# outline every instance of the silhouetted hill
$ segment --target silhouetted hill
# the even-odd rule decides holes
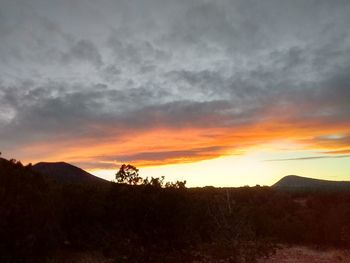
[[[278,189],[295,191],[304,190],[324,190],[341,191],[350,190],[350,181],[337,181],[323,180],[304,177],[293,175],[288,176],[284,177],[272,186],[273,188]]]
[[[107,181],[97,177],[87,172],[82,169],[70,164],[63,162],[42,162],[35,164],[32,168],[36,171],[46,175],[54,177],[56,180],[64,182],[85,182],[90,181],[103,182],[107,182]]]

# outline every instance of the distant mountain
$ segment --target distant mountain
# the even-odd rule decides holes
[[[87,172],[82,169],[70,164],[63,162],[41,162],[32,166],[33,170],[52,177],[57,180],[64,182],[87,182],[91,181],[95,182],[107,182],[107,181],[97,177]]]
[[[337,190],[343,191],[350,190],[350,181],[337,181],[323,180],[304,177],[293,175],[285,176],[271,187],[278,189],[294,191],[311,190],[324,190],[339,191]]]

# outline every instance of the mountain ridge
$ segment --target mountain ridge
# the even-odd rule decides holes
[[[64,162],[40,162],[33,165],[32,169],[43,174],[54,177],[58,180],[65,182],[83,182],[90,181],[109,182],[101,178],[95,176],[78,167],[68,163]]]
[[[270,187],[277,189],[292,190],[350,190],[350,181],[338,181],[319,179],[306,177],[295,175],[289,175],[282,178]]]

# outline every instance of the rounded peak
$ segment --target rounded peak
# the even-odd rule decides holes
[[[50,165],[54,164],[65,165],[71,165],[65,162],[40,162],[34,165],[48,165],[46,164]]]
[[[294,175],[287,175],[284,177],[282,178],[291,178],[300,177],[302,176]]]
[[[274,184],[273,186],[287,186],[291,184],[293,184],[293,185],[297,183],[297,184],[302,181],[310,179],[308,178],[296,175],[288,175],[284,177],[283,177]]]

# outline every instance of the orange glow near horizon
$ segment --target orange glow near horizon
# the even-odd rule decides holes
[[[131,163],[147,171],[162,170],[166,169],[174,174],[179,174],[175,170],[186,172],[180,167],[202,167],[203,171],[212,169],[211,165],[218,162],[225,166],[229,167],[229,163],[221,160],[230,160],[236,164],[235,172],[243,174],[248,171],[252,175],[264,169],[264,174],[274,174],[272,165],[260,164],[264,159],[268,159],[269,154],[279,152],[281,156],[295,151],[326,155],[349,154],[349,147],[343,137],[348,136],[350,125],[341,124],[328,126],[321,123],[310,124],[285,122],[270,118],[270,120],[252,125],[244,125],[234,128],[190,128],[174,129],[161,127],[141,132],[127,132],[122,136],[113,135],[113,130],[105,138],[83,138],[75,139],[74,142],[65,140],[47,144],[43,143],[30,146],[21,150],[22,157],[31,156],[31,159],[22,158],[23,162],[56,161],[64,161],[75,164],[96,174],[111,174],[111,170],[116,170],[121,163]],[[253,153],[263,153],[267,156],[260,156],[259,161],[251,162]],[[199,168],[194,169],[199,173]],[[213,183],[210,179],[207,183]]]
[[[25,160],[30,162],[43,161],[51,161],[64,160],[72,162],[83,161],[90,161],[100,157],[107,157],[115,155],[120,156],[127,156],[144,152],[172,152],[214,147],[219,149],[202,153],[197,156],[188,155],[163,159],[159,155],[159,159],[151,160],[129,160],[140,166],[151,166],[163,164],[171,164],[181,162],[189,162],[209,159],[222,156],[242,154],[250,149],[256,148],[274,147],[283,141],[285,146],[290,145],[294,148],[302,148],[310,150],[321,151],[329,153],[348,153],[349,149],[347,145],[343,145],[336,140],[326,142],[318,141],[314,141],[313,138],[334,132],[334,130],[313,131],[313,129],[307,130],[284,130],[264,132],[263,126],[260,130],[240,130],[236,131],[224,130],[196,130],[190,129],[180,130],[156,130],[123,138],[120,140],[111,138],[109,142],[104,142],[97,139],[90,142],[79,141],[74,146],[69,142],[64,144],[60,142],[55,143],[34,145],[21,150],[22,154],[30,152],[35,152],[38,158]],[[119,161],[114,159],[110,161]]]

